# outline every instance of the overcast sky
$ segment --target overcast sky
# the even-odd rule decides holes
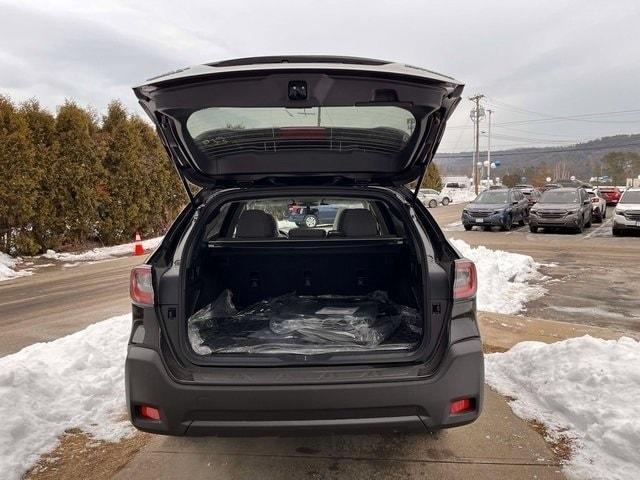
[[[640,133],[640,1],[537,0],[533,1],[328,1],[145,1],[0,1],[0,92],[18,101],[33,97],[52,110],[68,97],[103,112],[110,99],[119,98],[134,112],[140,112],[130,88],[147,78],[183,66],[242,56],[293,54],[330,54],[362,56],[411,63],[453,76],[466,83],[465,98],[451,122],[440,151],[457,151],[472,148],[472,135],[468,96],[478,92],[487,95],[486,107],[493,109],[493,145],[505,147],[523,145],[559,145],[619,133]],[[636,111],[556,120],[549,117],[635,110]]]

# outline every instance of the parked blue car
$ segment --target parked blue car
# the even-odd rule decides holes
[[[338,205],[325,205],[321,204],[317,205],[297,205],[293,204],[288,206],[288,210],[285,216],[288,220],[294,222],[300,227],[314,228],[318,225],[332,225],[340,208]]]
[[[480,193],[473,202],[469,203],[463,211],[461,220],[465,230],[471,230],[473,226],[482,226],[489,230],[492,226],[499,226],[502,230],[506,231],[510,230],[513,224],[517,222],[521,227],[528,221],[530,205],[527,199],[518,189],[505,189],[489,190]]]

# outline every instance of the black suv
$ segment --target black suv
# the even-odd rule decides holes
[[[481,342],[476,321],[476,273],[474,263],[460,256],[407,184],[422,179],[442,137],[446,123],[461,98],[463,85],[451,78],[415,67],[375,60],[332,57],[273,57],[235,60],[199,66],[157,77],[133,90],[151,118],[187,190],[190,201],[146,263],[132,270],[130,288],[133,305],[133,322],[126,362],[126,387],[129,415],[134,426],[148,432],[177,435],[274,435],[322,429],[330,431],[395,429],[424,430],[468,424],[477,418],[482,408],[484,367]],[[315,204],[319,201],[338,209],[330,226],[300,228],[283,215],[289,205]],[[188,185],[201,187],[195,195]]]

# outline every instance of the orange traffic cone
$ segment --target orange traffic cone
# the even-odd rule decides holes
[[[144,249],[141,240],[140,234],[136,233],[135,239],[134,250],[134,256],[144,255]]]

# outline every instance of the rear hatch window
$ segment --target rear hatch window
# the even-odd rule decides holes
[[[201,154],[210,160],[254,152],[276,152],[284,150],[305,151],[313,150],[328,151],[347,154],[353,151],[391,153],[400,153],[409,141],[415,126],[415,119],[409,110],[392,106],[351,106],[347,107],[326,107],[292,108],[276,107],[248,108],[236,107],[206,108],[192,113],[186,123],[188,133]]]

